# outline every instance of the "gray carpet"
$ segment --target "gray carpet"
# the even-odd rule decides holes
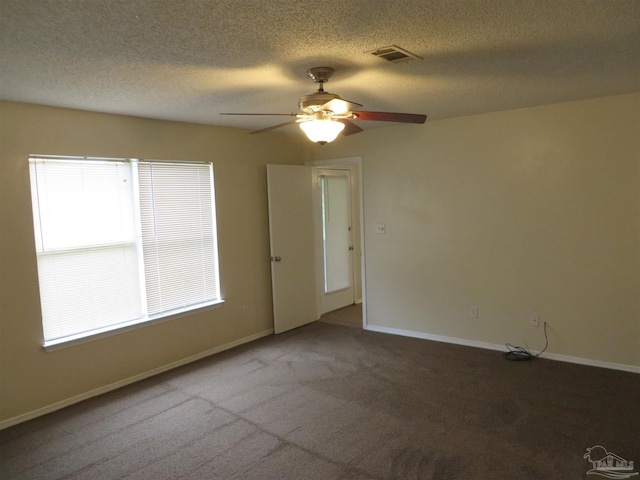
[[[363,328],[363,308],[362,304],[354,304],[322,315],[321,321],[338,325],[349,326],[360,328]]]
[[[508,362],[497,352],[375,333],[327,322],[318,322],[284,334],[269,337],[172,371],[0,432],[0,479],[261,479],[324,480],[405,479],[584,479],[591,466],[583,457],[588,447],[599,445],[640,466],[640,377],[634,374],[539,359],[528,362]]]

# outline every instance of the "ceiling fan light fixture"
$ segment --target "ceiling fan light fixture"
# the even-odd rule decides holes
[[[342,115],[349,113],[349,102],[346,101],[340,98],[335,98],[326,103],[324,108],[327,108],[335,114]]]
[[[309,139],[314,142],[322,145],[334,141],[338,135],[345,127],[344,123],[328,119],[312,119],[314,120],[304,121],[299,124],[301,128]]]

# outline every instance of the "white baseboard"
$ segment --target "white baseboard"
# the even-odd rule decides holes
[[[506,352],[506,346],[453,337],[429,334],[421,332],[384,327],[372,325],[365,325],[365,329],[371,331],[410,337],[474,347]],[[590,359],[550,353],[545,352],[542,358],[559,361],[597,367],[623,371],[640,374],[640,366],[613,363]]]
[[[7,428],[32,419],[55,411],[90,398],[115,390],[122,387],[145,379],[170,370],[193,362],[212,355],[273,334],[273,329],[269,329],[205,351],[189,357],[181,359],[171,363],[98,388],[20,415],[1,421],[0,422],[0,430]]]
[[[629,365],[625,364],[619,364],[615,363],[583,358],[550,353],[545,352],[543,358],[571,363],[617,370],[640,374],[640,366]]]

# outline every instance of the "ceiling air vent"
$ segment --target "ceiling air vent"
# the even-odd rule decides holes
[[[405,62],[422,58],[410,52],[395,45],[391,45],[389,46],[381,47],[371,51],[366,52],[390,62],[396,63],[401,62]]]

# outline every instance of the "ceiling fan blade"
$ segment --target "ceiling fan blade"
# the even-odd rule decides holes
[[[295,116],[298,114],[292,113],[220,113],[220,115],[250,115],[257,116],[255,115],[262,116]]]
[[[342,135],[346,136],[362,132],[364,130],[363,129],[354,123],[347,119],[336,119],[336,121],[338,121],[344,124],[345,126],[344,130],[342,131]]]
[[[356,102],[351,101],[347,99],[341,99],[344,101],[352,105],[359,106],[357,107],[362,107],[363,105]]]
[[[425,123],[427,116],[423,114],[396,113],[390,112],[382,112],[362,111],[352,110],[351,112],[357,115],[357,120],[384,121],[393,122],[412,123],[421,124]]]
[[[298,119],[295,120],[291,120],[287,122],[279,124],[265,128],[255,131],[250,132],[251,134],[262,133],[279,128],[292,124],[297,123]]]

